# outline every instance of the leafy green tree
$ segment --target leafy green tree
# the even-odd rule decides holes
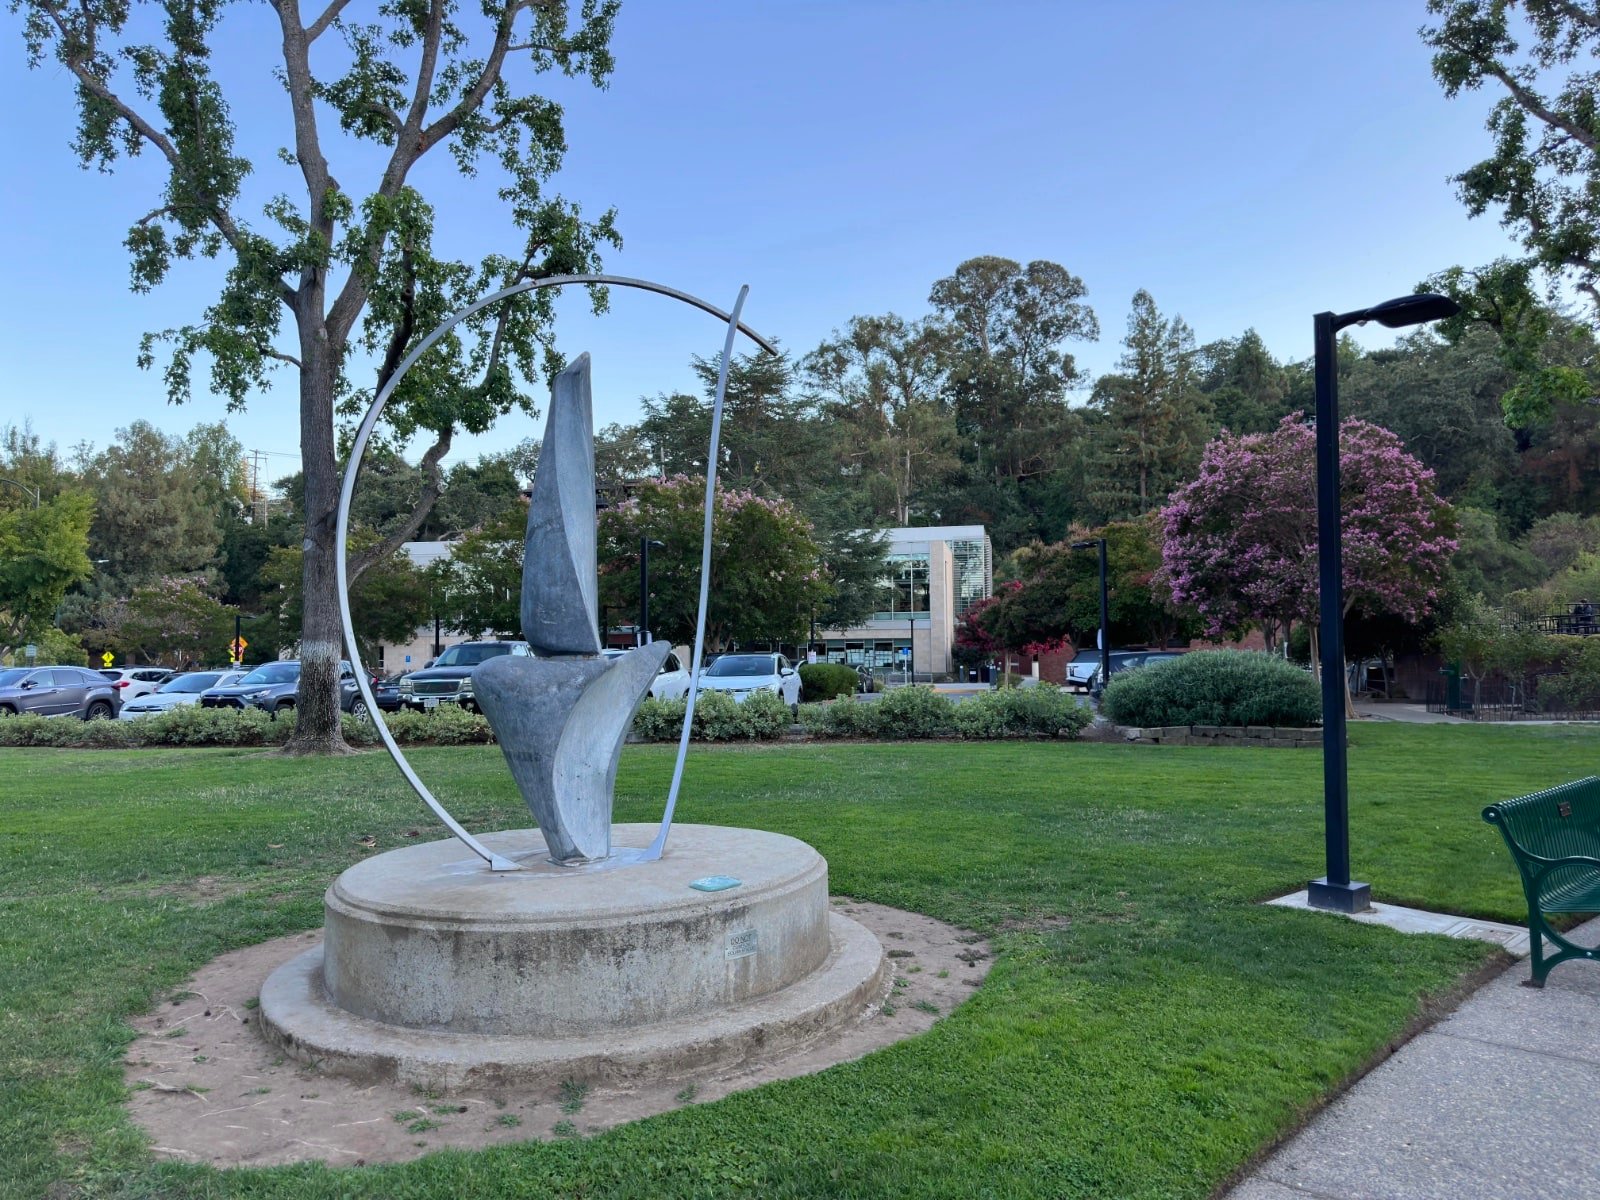
[[[522,638],[520,604],[526,514],[507,514],[471,533],[453,546],[451,557],[429,567],[432,616],[438,616],[443,626],[474,634],[489,633],[501,638]]]
[[[78,480],[61,459],[54,443],[44,443],[27,422],[20,426],[6,424],[0,427],[0,478],[8,480],[9,484],[0,484],[0,511],[33,505],[35,492],[41,501],[51,499],[62,491],[80,486]]]
[[[719,480],[732,489],[747,488],[767,497],[786,497],[799,504],[825,481],[826,440],[808,399],[794,390],[794,367],[787,357],[759,352],[733,358],[728,372],[720,445]],[[638,427],[639,438],[630,450],[667,476],[703,474],[710,436],[711,412],[719,370],[718,360],[695,357],[690,364],[701,383],[701,395],[674,394],[644,400],[645,415]]]
[[[788,502],[719,486],[714,509],[712,559],[706,635],[708,649],[719,650],[733,642],[794,642],[805,637],[813,610],[820,611],[831,591],[811,524]],[[656,635],[680,644],[693,640],[700,580],[705,480],[683,477],[641,484],[631,497],[599,514],[599,555],[602,601],[610,611],[632,613],[637,605],[639,540],[647,535],[665,543],[651,555],[651,624]]]
[[[95,497],[95,517],[90,537],[91,558],[104,560],[102,574],[107,595],[126,596],[139,583],[205,572],[216,567],[223,530],[216,481],[198,468],[187,441],[165,434],[148,422],[138,421],[116,432],[116,441],[89,461],[83,480]]]
[[[139,360],[149,366],[166,347],[165,382],[174,401],[191,397],[196,359],[209,363],[209,386],[235,408],[269,385],[272,370],[286,366],[297,374],[305,486],[301,648],[304,676],[291,752],[340,749],[335,670],[340,650],[332,523],[339,485],[334,418],[364,400],[357,355],[379,363],[371,388],[390,377],[415,339],[469,298],[522,279],[598,268],[600,247],[619,244],[611,213],[586,221],[577,206],[545,191],[567,148],[559,103],[524,90],[527,80],[555,71],[603,86],[614,65],[609,46],[618,0],[585,0],[574,23],[567,3],[492,0],[471,11],[437,0],[380,6],[354,21],[337,0],[317,14],[302,14],[298,0],[272,0],[273,29],[251,28],[240,52],[271,54],[293,118],[281,162],[298,177],[298,204],[281,169],[241,155],[239,122],[264,110],[228,101],[216,54],[227,5],[166,0],[136,9],[121,0],[17,0],[31,66],[53,59],[75,87],[79,124],[74,149],[84,164],[110,171],[120,156],[151,152],[165,174],[159,196],[143,204],[127,238],[136,291],[157,287],[175,262],[204,256],[227,264],[219,299],[193,323],[145,338]],[[426,430],[435,439],[422,458],[428,481],[411,518],[419,525],[440,486],[439,467],[457,427],[481,433],[499,413],[532,404],[517,382],[558,365],[550,335],[553,297],[542,291],[485,311],[437,344],[408,374],[390,412],[397,441]],[[441,257],[434,247],[435,210],[418,187],[420,165],[442,147],[467,177],[485,163],[499,168],[498,191],[516,231],[509,254],[489,254],[475,264]],[[413,531],[403,522],[351,563],[355,574],[386,560]],[[332,119],[348,142],[366,142],[337,171],[326,154],[324,124]],[[247,215],[241,196],[247,176],[271,179],[262,222]],[[159,33],[133,13],[159,12]],[[359,187],[364,165],[375,162],[375,177]]]
[[[1498,209],[1503,224],[1519,238],[1532,263],[1552,276],[1568,280],[1600,309],[1600,122],[1596,119],[1594,61],[1600,50],[1600,17],[1592,4],[1561,0],[1429,0],[1428,9],[1439,22],[1423,30],[1424,41],[1433,49],[1432,72],[1449,98],[1487,86],[1500,94],[1486,123],[1493,145],[1489,156],[1455,177],[1461,199],[1473,216]]]
[[[948,364],[948,333],[927,320],[910,323],[892,314],[878,317],[857,317],[806,357],[804,369],[825,420],[833,424],[837,460],[853,486],[864,492],[877,523],[911,525],[913,497],[939,486],[959,465],[955,419],[943,391]]]
[[[640,479],[659,473],[652,457],[652,449],[639,426],[612,423],[597,431],[594,438],[596,478],[599,484],[619,483]]]
[[[1069,405],[1069,392],[1085,381],[1068,344],[1098,338],[1100,330],[1083,281],[1058,264],[1041,259],[1023,265],[997,256],[983,256],[962,262],[951,275],[934,283],[928,300],[949,332],[948,386],[964,468],[961,486],[948,490],[942,503],[924,502],[929,516],[942,521],[976,520],[986,524],[997,547],[1005,550],[1044,534],[1036,489],[1047,488],[1082,435],[1083,419]]]
[[[87,492],[68,490],[37,506],[0,510],[0,653],[8,653],[47,630],[69,587],[90,575],[93,569],[86,549],[95,503]]]
[[[125,603],[114,637],[122,650],[144,661],[164,661],[179,667],[219,664],[228,661],[236,610],[219,603],[206,589],[203,580],[195,578],[167,578],[136,587]]]
[[[1097,448],[1090,465],[1090,495],[1100,512],[1122,518],[1139,515],[1162,505],[1171,489],[1191,476],[1211,430],[1209,409],[1199,390],[1193,334],[1181,317],[1163,318],[1149,293],[1141,289],[1134,296],[1118,372],[1097,381],[1089,404],[1101,414],[1092,431]]]
[[[1543,581],[1547,573],[1539,559],[1526,548],[1505,538],[1494,514],[1472,507],[1457,507],[1455,511],[1457,550],[1452,560],[1451,570],[1456,587],[1462,594],[1481,594],[1496,603],[1510,592],[1534,586]]]
[[[1236,339],[1227,339],[1207,344],[1198,351],[1196,358],[1196,389],[1207,398],[1218,426],[1235,433],[1262,433],[1270,431],[1282,417],[1294,410],[1286,405],[1290,389],[1290,374],[1273,358],[1257,331],[1250,329]]]
[[[1600,551],[1600,516],[1583,517],[1573,513],[1558,513],[1534,523],[1524,541],[1525,548],[1542,566],[1547,577],[1565,570],[1585,554]]]
[[[396,552],[364,573],[352,586],[350,595],[352,624],[367,664],[375,663],[378,642],[408,642],[422,625],[432,619],[428,584],[422,573],[404,553]],[[296,631],[304,629],[302,550],[294,546],[272,547],[261,575],[264,585],[276,591],[264,591],[263,597],[277,617],[277,640],[284,645],[294,644]],[[305,663],[303,641],[298,648]],[[356,539],[352,539],[356,549],[363,549]],[[376,540],[370,536],[364,539],[370,544]]]
[[[1099,627],[1099,573],[1097,552],[1072,550],[1069,541],[1052,545],[1025,547],[1013,554],[1012,571],[1019,586],[1003,594],[985,618],[986,629],[1004,645],[1050,644],[1068,640],[1079,646],[1095,646]],[[1197,618],[1176,608],[1156,578],[1162,562],[1159,530],[1152,517],[1135,521],[1115,522],[1097,529],[1080,531],[1083,539],[1106,537],[1108,613],[1112,645],[1154,644],[1164,645],[1177,636],[1197,636],[1200,631]]]

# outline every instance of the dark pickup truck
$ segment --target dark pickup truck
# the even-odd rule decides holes
[[[401,706],[419,710],[435,708],[441,703],[454,703],[473,711],[479,711],[473,693],[471,674],[474,667],[492,658],[508,654],[528,657],[532,651],[524,641],[477,641],[460,643],[447,649],[426,667],[405,675],[399,682],[399,701]]]

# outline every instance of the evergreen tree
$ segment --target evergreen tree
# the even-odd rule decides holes
[[[1090,464],[1089,498],[1096,508],[1112,518],[1137,516],[1160,506],[1174,487],[1191,477],[1211,428],[1211,408],[1198,386],[1193,333],[1181,317],[1163,318],[1149,293],[1141,289],[1134,297],[1118,373],[1104,376],[1097,382],[1089,404],[1100,416],[1093,429],[1094,449]]]

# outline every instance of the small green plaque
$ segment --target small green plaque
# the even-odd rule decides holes
[[[742,881],[735,877],[724,875],[714,875],[701,878],[691,882],[690,887],[704,892],[714,892],[731,889],[740,885]]]

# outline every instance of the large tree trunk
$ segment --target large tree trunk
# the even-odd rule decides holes
[[[335,363],[322,320],[302,320],[300,388],[301,444],[304,481],[303,610],[300,646],[301,675],[298,690],[295,731],[284,750],[290,754],[335,753],[347,750],[341,734],[338,678],[343,638],[339,609],[335,556],[336,512],[340,481],[334,450],[333,406]]]

